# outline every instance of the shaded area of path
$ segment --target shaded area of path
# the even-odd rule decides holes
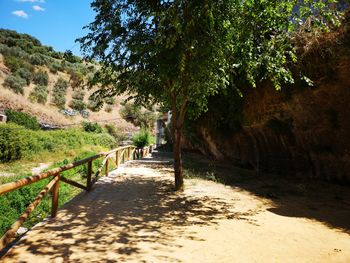
[[[269,200],[254,195],[237,187],[230,187],[212,182],[195,179],[187,180],[184,193],[174,193],[172,168],[167,159],[157,157],[129,163],[98,182],[92,192],[81,194],[59,211],[58,217],[35,227],[24,236],[8,253],[3,259],[4,262],[350,262],[350,235],[329,228],[320,222],[303,218],[284,217],[268,210],[274,207]]]

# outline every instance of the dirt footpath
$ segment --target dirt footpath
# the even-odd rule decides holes
[[[350,262],[350,235],[344,230],[333,228],[315,220],[299,217],[283,216],[273,212],[274,205],[271,200],[262,198],[240,188],[197,179],[186,180],[186,187],[183,193],[172,192],[173,180],[171,165],[160,159],[149,159],[128,164],[107,178],[102,178],[91,193],[83,193],[59,211],[58,217],[34,228],[3,258],[3,262],[175,262],[330,262]]]

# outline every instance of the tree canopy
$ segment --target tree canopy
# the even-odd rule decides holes
[[[328,26],[338,25],[337,12],[334,6],[335,0],[287,0],[283,1],[257,0],[94,0],[91,6],[97,14],[94,21],[86,27],[90,32],[79,40],[87,58],[103,62],[101,69],[94,77],[93,84],[99,84],[100,88],[95,94],[95,99],[127,93],[138,103],[152,103],[157,102],[172,109],[172,121],[174,144],[175,173],[176,189],[182,187],[181,161],[181,132],[185,116],[194,118],[207,109],[208,97],[232,88],[240,92],[237,84],[238,80],[244,80],[254,87],[262,79],[271,79],[276,89],[280,89],[283,82],[293,83],[293,76],[289,65],[297,61],[296,51],[292,39],[308,20],[311,28],[317,27],[321,30],[327,30]]]

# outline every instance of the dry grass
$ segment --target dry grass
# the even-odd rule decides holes
[[[59,77],[67,80],[69,80],[69,74],[58,72],[57,74],[53,74],[45,67],[37,67],[45,71],[49,74],[49,80],[48,89],[49,93],[48,98],[48,102],[44,105],[36,103],[31,103],[28,99],[30,93],[34,89],[35,85],[31,84],[25,88],[24,95],[15,94],[10,90],[3,87],[3,83],[6,76],[10,73],[4,64],[2,55],[0,53],[0,111],[7,109],[11,109],[25,112],[38,118],[41,122],[59,125],[63,125],[80,124],[81,121],[86,120],[79,115],[78,116],[70,117],[65,116],[58,111],[58,108],[51,104],[52,89]],[[124,96],[120,96],[116,98],[116,103],[112,107],[112,111],[107,113],[104,109],[98,112],[91,112],[90,116],[87,120],[103,123],[101,124],[114,123],[121,131],[128,132],[132,132],[138,130],[135,126],[121,118],[119,112],[120,106],[120,102],[124,101],[127,98]],[[73,90],[70,86],[67,90],[66,101],[66,107],[72,99]],[[88,97],[94,91],[86,91],[85,101],[87,101]]]

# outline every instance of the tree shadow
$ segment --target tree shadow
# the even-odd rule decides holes
[[[306,179],[308,176],[291,178],[282,174],[261,174],[257,175],[254,171],[233,166],[227,162],[222,162],[209,159],[199,154],[189,153],[184,156],[184,160],[185,173],[191,177],[197,177],[217,181],[235,187],[235,190],[240,189],[247,191],[258,197],[270,200],[271,208],[268,208],[269,211],[282,216],[291,217],[305,218],[318,221],[330,228],[334,228],[342,232],[350,234],[350,195],[349,186],[344,186],[312,179]]]
[[[166,262],[179,262],[175,255],[169,258],[169,252],[175,251],[183,246],[174,240],[180,236],[186,239],[202,241],[196,236],[196,232],[185,230],[185,226],[206,226],[218,224],[218,220],[230,218],[240,219],[240,215],[231,212],[231,205],[221,199],[206,196],[202,197],[189,197],[173,191],[173,182],[167,177],[138,176],[137,168],[155,169],[164,175],[172,171],[170,163],[153,163],[149,159],[145,162],[132,164],[136,172],[132,176],[118,175],[113,178],[102,178],[90,193],[82,193],[61,209],[59,213],[59,217],[34,228],[7,253],[6,259],[21,262],[30,262],[21,260],[23,251],[36,256],[42,256],[49,261],[60,260],[64,262],[121,262],[130,261],[143,262],[143,257],[146,250],[152,250],[154,258]]]

